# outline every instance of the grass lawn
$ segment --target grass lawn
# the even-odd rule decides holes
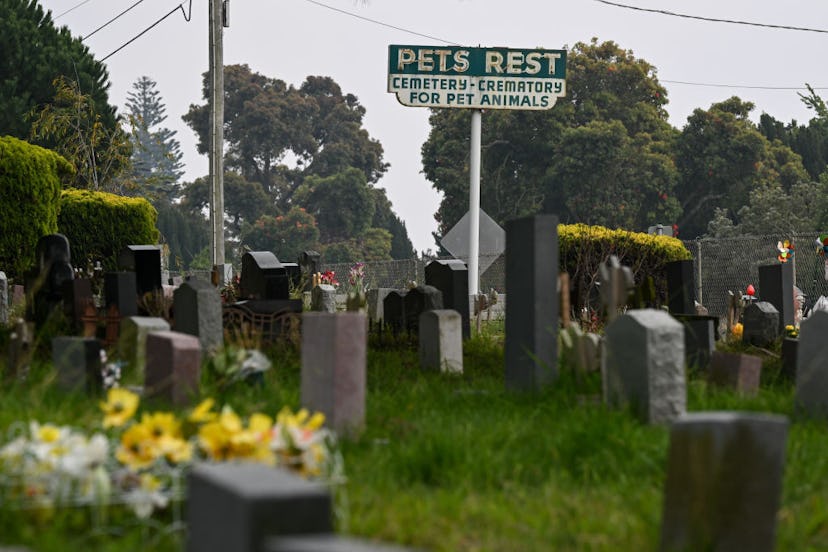
[[[367,423],[360,438],[340,441],[348,480],[338,488],[341,501],[347,501],[347,516],[338,519],[343,532],[435,551],[655,550],[658,542],[668,442],[668,428],[641,425],[627,411],[606,409],[597,398],[600,385],[595,377],[577,382],[565,370],[557,384],[538,394],[521,394],[504,391],[502,346],[495,337],[481,336],[466,343],[464,374],[452,376],[419,371],[416,349],[373,342],[369,353]],[[828,422],[793,419],[789,434],[782,507],[779,515],[777,550],[828,550]],[[23,544],[35,550],[179,550],[182,542],[181,532],[163,536],[157,529],[127,528],[123,533],[99,535],[89,530],[88,512],[78,509],[43,520],[37,512],[22,512],[0,509],[0,544]],[[17,420],[36,419],[93,428],[101,422],[96,399],[63,394],[54,389],[47,364],[40,366],[25,383],[2,386],[0,393],[0,436]],[[260,387],[241,384],[222,390],[205,376],[204,390],[244,414],[259,410],[273,415],[284,405],[299,406],[299,360],[295,350],[271,351],[274,366]],[[688,410],[743,410],[773,412],[792,416],[793,385],[776,378],[778,359],[766,361],[762,391],[753,399],[709,388],[702,378],[691,374],[688,386]],[[110,526],[130,516],[114,511]]]

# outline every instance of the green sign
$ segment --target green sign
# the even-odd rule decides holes
[[[389,45],[388,91],[396,93],[398,101],[407,106],[430,107],[453,107],[483,109],[509,109],[540,110],[552,108],[558,98],[565,95],[566,50],[446,47]]]

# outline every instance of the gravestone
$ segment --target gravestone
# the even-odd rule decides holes
[[[419,321],[419,352],[420,366],[425,369],[432,369],[452,373],[463,373],[463,360],[461,320],[461,316],[456,310],[446,309],[438,309],[422,312]]]
[[[668,300],[668,306],[671,314],[695,314],[695,284],[692,260],[678,260],[665,263],[665,269],[667,282]]]
[[[186,551],[191,552],[261,552],[264,539],[269,536],[283,535],[329,533],[333,532],[333,504],[329,491],[321,484],[308,481],[283,469],[255,463],[197,463],[189,470],[187,486],[187,538]]]
[[[762,360],[759,356],[739,353],[732,353],[720,351],[714,351],[711,360],[709,379],[712,385],[728,388],[752,396],[758,393],[761,375]]]
[[[795,338],[784,338],[782,342],[780,354],[782,362],[781,373],[785,378],[792,381],[796,381],[796,371],[798,359],[799,339]]]
[[[84,278],[78,278],[63,282],[62,292],[64,312],[68,320],[71,321],[76,332],[81,332],[83,328],[83,324],[82,317],[87,305],[94,304],[94,299],[91,280]]]
[[[764,301],[757,301],[745,307],[743,314],[743,333],[742,340],[747,343],[761,347],[768,347],[781,335],[782,329],[779,325],[779,312],[771,303]]]
[[[405,323],[406,330],[417,335],[419,326],[420,315],[425,311],[443,309],[443,301],[441,291],[434,287],[426,285],[422,285],[411,289],[403,296]]]
[[[450,260],[434,260],[425,265],[425,284],[441,290],[444,309],[453,309],[460,313],[462,324],[462,334],[464,339],[468,339],[470,335],[470,316],[468,282],[468,269],[463,261],[456,259]]]
[[[819,310],[814,312],[800,324],[799,349],[797,356],[795,402],[795,408],[809,416],[823,418],[828,417],[828,369],[826,369],[826,360],[828,356],[828,312]]]
[[[712,550],[731,551],[772,552],[775,548],[776,522],[781,496],[788,423],[786,417],[759,413],[707,412],[689,414],[673,423],[671,428],[659,550],[663,552]]]
[[[775,307],[779,314],[778,325],[779,323],[778,335],[782,334],[786,325],[795,325],[794,292],[794,266],[792,262],[786,262],[758,267],[759,277],[759,296],[762,301],[769,302]]]
[[[171,329],[169,323],[164,318],[132,316],[122,318],[120,325],[119,339],[118,344],[119,358],[143,380],[146,362],[146,344],[148,333],[155,331],[167,331]]]
[[[104,274],[104,299],[106,307],[116,306],[121,317],[131,316],[136,316],[138,312],[137,302],[138,298],[137,291],[136,272],[109,272]]]
[[[12,308],[14,308],[25,304],[25,287],[20,284],[16,284],[12,286],[11,303]]]
[[[308,250],[300,253],[298,260],[298,264],[300,268],[301,275],[301,279],[304,283],[303,290],[309,292],[313,288],[313,275],[319,273],[320,259],[320,253],[312,250]]]
[[[506,292],[505,339],[505,386],[510,389],[533,391],[555,380],[558,374],[557,359],[557,334],[559,316],[558,293],[556,283],[559,270],[558,255],[557,217],[552,215],[539,215],[508,221],[506,227]]]
[[[402,290],[393,290],[387,293],[383,301],[383,325],[389,327],[395,335],[405,327],[405,319],[404,298],[408,291]]]
[[[0,324],[4,324],[8,323],[9,313],[9,307],[8,280],[4,272],[0,270]]]
[[[198,337],[203,352],[215,351],[223,347],[223,327],[222,306],[220,293],[211,283],[196,279],[191,279],[181,284],[173,293],[174,330]]]
[[[289,299],[290,282],[286,270],[275,254],[269,251],[246,252],[242,258],[242,271],[239,284],[241,299]]]
[[[312,289],[311,294],[311,310],[319,312],[335,313],[337,311],[336,296],[336,288],[329,284],[319,284]]]
[[[74,271],[71,264],[70,248],[68,239],[63,234],[51,234],[41,237],[38,241],[36,247],[37,266],[34,271],[27,275],[27,289],[33,292],[32,301],[27,306],[27,318],[35,322],[40,327],[61,303],[63,299],[63,283],[74,279]]]
[[[600,284],[599,291],[602,304],[606,313],[607,323],[611,323],[617,316],[620,309],[626,305],[634,288],[634,278],[630,267],[622,266],[616,255],[610,255],[606,262],[602,262],[599,266],[599,276]]]
[[[90,393],[98,393],[102,388],[101,344],[97,339],[71,336],[60,336],[52,339],[52,359],[57,375],[57,384],[59,388],[69,391],[84,390]]]
[[[120,271],[134,272],[136,276],[136,288],[138,297],[142,297],[145,293],[149,293],[162,288],[162,276],[161,247],[154,245],[129,245],[119,253],[118,266]]]
[[[694,367],[705,372],[710,367],[711,356],[715,348],[716,330],[715,317],[691,315],[675,315],[674,317],[684,326],[685,356],[687,367]]]
[[[365,312],[342,312],[338,313],[316,312],[304,312],[302,317],[301,376],[301,405],[312,411],[321,411],[325,416],[327,426],[339,433],[357,432],[363,425],[365,416],[367,321]]]
[[[367,310],[368,311],[369,323],[373,326],[381,327],[384,319],[384,299],[394,288],[374,288],[368,290],[366,294]]]
[[[409,549],[336,534],[315,534],[297,536],[271,537],[266,540],[260,552],[404,552]]]
[[[193,404],[198,396],[202,355],[201,345],[197,337],[176,331],[155,331],[148,334],[146,340],[146,359],[144,385],[144,397],[149,398],[157,398],[173,406],[184,407]]]
[[[686,412],[685,362],[683,326],[664,311],[652,309],[630,311],[618,317],[606,328],[602,358],[602,370],[605,402],[614,405],[629,405],[637,417],[646,423],[658,424],[672,421]]]
[[[577,374],[594,372],[600,370],[600,345],[601,339],[599,335],[590,332],[584,333],[578,323],[571,322],[569,326],[560,331],[562,351],[561,356],[562,361],[575,370]]]

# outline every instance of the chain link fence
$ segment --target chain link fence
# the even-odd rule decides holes
[[[693,256],[696,287],[696,300],[707,308],[711,315],[724,316],[727,310],[728,291],[744,294],[748,285],[753,284],[760,299],[762,291],[759,287],[759,266],[779,263],[778,236],[749,236],[745,237],[710,239],[701,239],[683,242]],[[786,236],[795,246],[793,258],[796,285],[806,296],[806,309],[821,295],[828,295],[828,283],[825,278],[825,258],[818,253],[816,234],[802,234]]]

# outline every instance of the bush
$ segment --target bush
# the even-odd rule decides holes
[[[684,260],[693,258],[681,241],[675,238],[620,230],[611,230],[603,227],[576,224],[574,225],[559,225],[558,230],[560,256],[559,261],[560,269],[569,273],[574,290],[575,307],[579,308],[589,304],[590,295],[595,293],[596,284],[599,278],[599,266],[612,255],[616,256],[621,264],[630,267],[633,273],[636,285],[641,285],[648,275],[653,278],[657,297],[663,300],[666,296],[666,276],[664,270],[666,263],[677,260]]]
[[[6,271],[8,277],[22,280],[24,273],[35,266],[36,258],[36,243],[42,236],[55,233],[59,227],[57,222],[61,184],[61,177],[73,173],[70,163],[56,153],[11,137],[0,137],[0,270]]]
[[[58,229],[69,239],[73,266],[83,266],[88,262],[101,261],[105,270],[117,270],[118,254],[129,245],[156,245],[160,235],[156,227],[157,211],[146,199],[119,196],[110,193],[87,190],[67,189],[61,193]]]

